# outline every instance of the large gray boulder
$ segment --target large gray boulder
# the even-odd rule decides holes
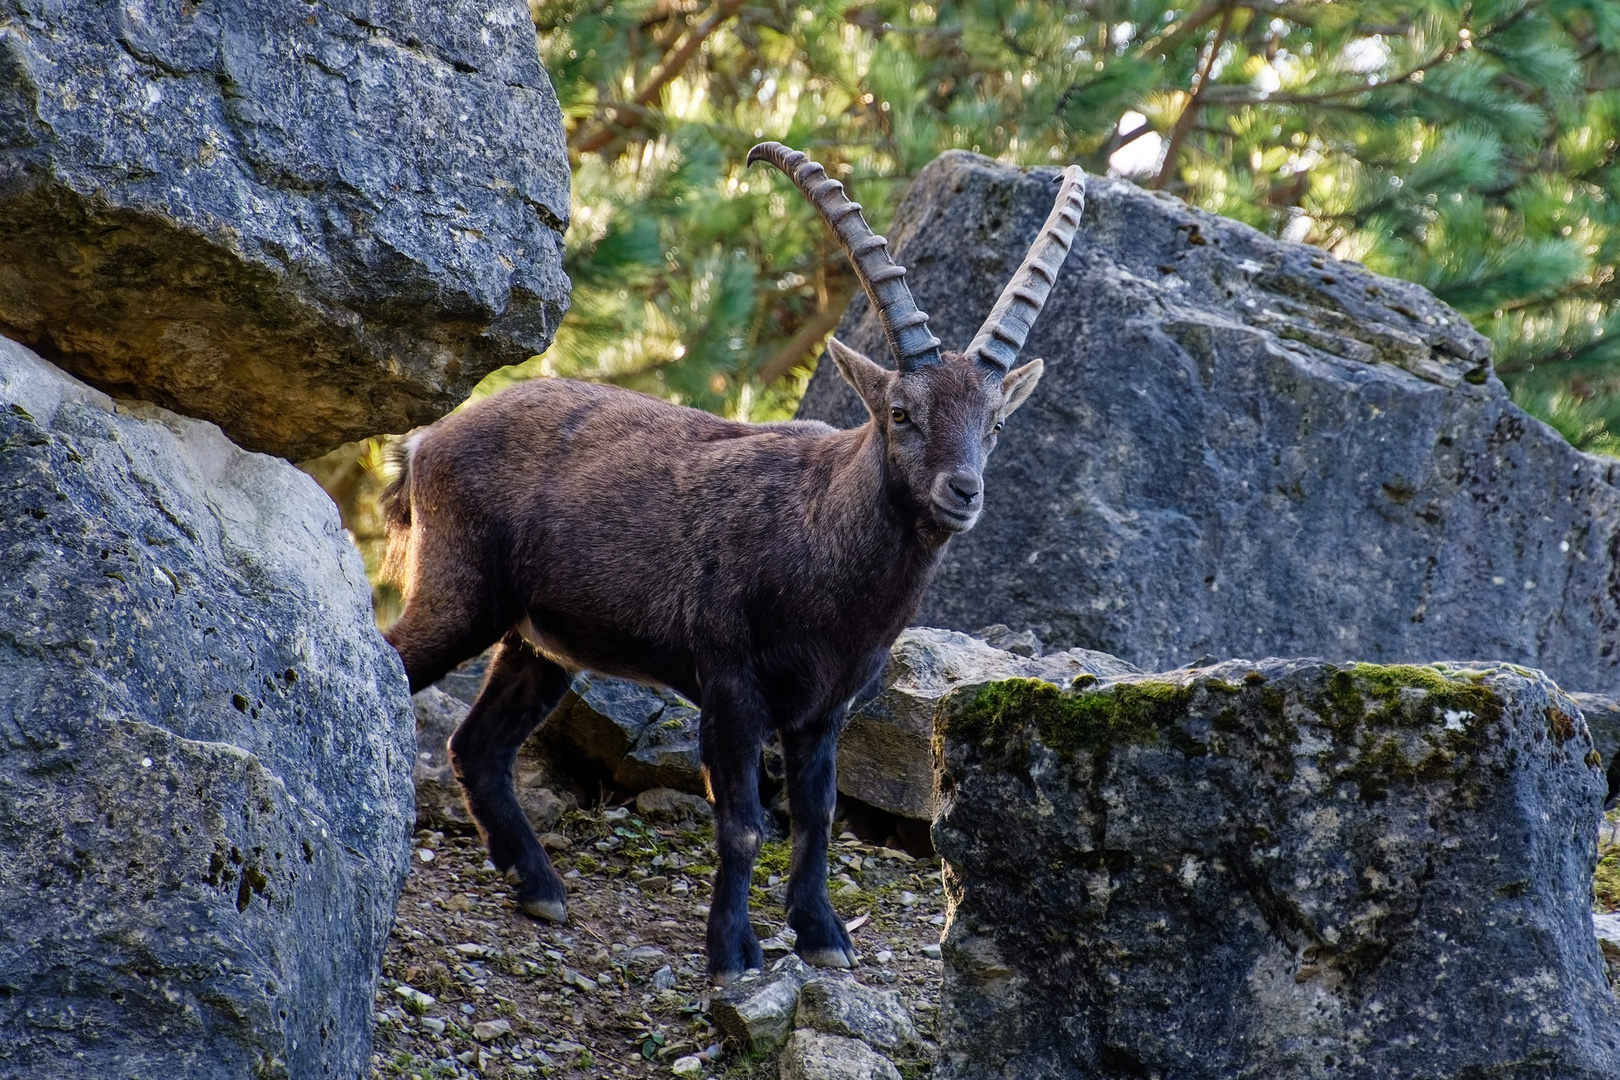
[[[1590,738],[1571,701],[1539,672],[1501,664],[1337,667],[1317,661],[1270,660],[1115,679],[1080,690],[1027,681],[962,686],[943,701],[938,723],[942,808],[933,828],[951,900],[945,937],[940,1075],[955,1080],[1017,1080],[1066,1076],[1381,1080],[1387,1077],[1501,1077],[1588,1080],[1620,1076],[1620,1006],[1608,987],[1589,908],[1603,775]]]
[[[537,57],[533,25],[522,0],[336,0],[315,4],[294,0],[93,0],[66,4],[0,0],[0,333],[22,341],[99,388],[214,421],[244,447],[301,459],[358,438],[426,423],[458,404],[483,374],[546,349],[566,307],[568,282],[560,264],[570,181],[559,107]]]
[[[0,713],[0,1063],[6,1077],[359,1077],[367,1068],[378,965],[406,869],[412,813],[412,717],[402,665],[374,628],[362,561],[343,535],[335,510],[313,481],[283,461],[237,449],[212,425],[146,406],[119,406],[14,344],[0,338]]]
[[[1099,649],[1153,671],[1203,656],[1307,655],[1392,662],[1456,655],[1497,656],[1543,669],[1569,689],[1620,693],[1620,596],[1612,586],[1620,528],[1614,461],[1585,456],[1513,405],[1488,368],[1486,340],[1422,290],[1115,180],[1091,178],[1081,233],[1023,353],[1048,362],[1041,387],[1011,422],[987,471],[986,513],[973,532],[954,540],[916,622],[969,631],[992,621],[1034,630],[1048,646]],[[921,307],[948,348],[965,347],[1051,209],[1052,169],[1023,172],[955,151],[924,168],[898,211],[890,237]],[[866,415],[828,362],[811,382],[800,415],[851,426]],[[890,363],[864,297],[855,300],[838,332],[842,340]]]

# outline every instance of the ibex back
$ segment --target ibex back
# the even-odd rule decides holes
[[[840,238],[878,312],[900,370],[888,370],[834,340],[830,355],[872,413],[864,427],[842,432],[812,421],[749,426],[616,388],[546,378],[515,386],[410,437],[399,476],[384,499],[390,528],[389,563],[404,588],[405,614],[386,636],[403,657],[413,693],[498,640],[483,690],[449,744],[452,764],[496,866],[516,872],[518,904],[537,918],[566,919],[566,891],[516,802],[511,775],[517,748],[564,694],[573,668],[668,685],[701,705],[701,753],[714,799],[719,863],[707,933],[710,972],[721,982],[762,963],[747,911],[748,888],[763,829],[758,772],[762,742],[773,729],[782,736],[794,848],[786,904],[800,955],[815,965],[845,967],[856,962],[852,944],[827,895],[826,856],[836,791],[835,744],[852,700],[880,674],[889,648],[913,614],[949,537],[973,526],[983,505],[982,470],[1004,422],[1037,385],[1041,360],[1010,370],[1078,227],[1084,188],[1079,168],[1066,169],[1054,213],[973,343],[963,352],[941,352],[895,266],[839,185],[801,154],[768,142],[750,153],[788,172]]]

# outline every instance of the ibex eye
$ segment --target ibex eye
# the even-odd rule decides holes
[[[894,422],[899,423],[905,423],[908,419],[908,414],[904,408],[897,406],[891,407],[891,417]]]
[[[1001,433],[1003,426],[1003,422],[997,421],[994,425],[992,429],[993,433]]]

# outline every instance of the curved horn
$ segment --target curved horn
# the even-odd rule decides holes
[[[965,351],[965,355],[1002,374],[1010,370],[1046,300],[1070,248],[1084,209],[1085,177],[1079,165],[1070,165],[1056,178],[1061,185],[1054,207],[1021,265],[1008,283],[976,336]]]
[[[904,280],[905,269],[895,264],[886,253],[886,238],[874,234],[860,213],[861,206],[846,198],[842,184],[827,177],[824,167],[801,153],[776,142],[762,142],[751,149],[746,162],[750,165],[763,159],[785,173],[801,189],[839,241],[854,266],[859,279],[877,313],[899,370],[910,371],[941,362],[940,343],[927,329],[928,316],[919,310]]]

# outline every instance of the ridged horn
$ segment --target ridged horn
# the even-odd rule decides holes
[[[753,147],[746,158],[749,165],[763,160],[777,167],[798,186],[834,234],[850,259],[879,319],[899,370],[910,371],[941,362],[940,343],[927,329],[928,316],[919,310],[904,280],[905,269],[889,259],[886,238],[874,234],[860,212],[862,207],[846,198],[842,184],[828,177],[823,166],[803,154],[776,142],[763,142]]]
[[[965,351],[965,355],[1003,374],[1010,370],[1046,300],[1069,251],[1084,209],[1085,177],[1079,165],[1070,165],[1056,178],[1062,183],[1053,209],[1024,260],[1004,289],[978,333]]]

